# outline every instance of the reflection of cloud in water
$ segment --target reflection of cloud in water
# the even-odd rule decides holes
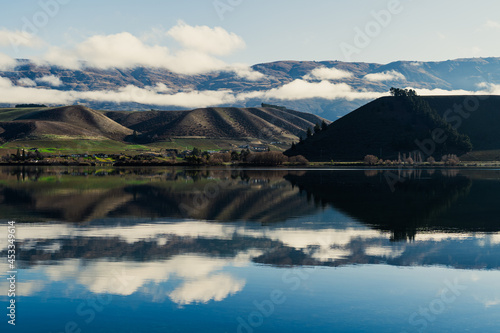
[[[492,299],[483,301],[483,305],[484,304],[486,308],[492,307],[500,305],[500,298],[496,298]]]
[[[372,246],[374,247],[369,247],[365,249],[365,254],[371,256],[394,259],[402,255],[405,251],[404,247],[400,248],[390,247]]]
[[[72,280],[84,286],[90,291],[97,294],[110,294],[126,296],[135,293],[142,287],[150,283],[159,284],[167,281],[173,276],[185,281],[181,286],[176,288],[170,295],[173,301],[180,304],[187,304],[195,302],[205,303],[211,300],[219,301],[242,290],[245,284],[245,280],[237,279],[226,273],[220,273],[225,267],[242,267],[248,265],[252,257],[260,254],[259,251],[240,252],[235,258],[210,258],[205,256],[187,255],[181,255],[168,260],[153,262],[113,262],[102,260],[89,262],[81,260],[68,260],[55,265],[39,266],[34,270],[39,270],[47,276],[52,281],[67,281]],[[27,296],[40,290],[32,287],[32,291],[22,295]]]
[[[175,275],[187,281],[191,281],[207,277],[221,271],[226,267],[245,266],[252,262],[277,265],[337,265],[386,263],[401,266],[434,265],[448,265],[461,268],[481,268],[498,269],[500,265],[497,254],[500,250],[500,234],[481,233],[419,232],[413,241],[408,243],[392,242],[390,232],[349,225],[302,223],[291,225],[287,229],[283,224],[262,226],[254,224],[222,223],[196,221],[164,222],[112,226],[108,225],[85,226],[64,224],[37,224],[23,225],[19,233],[21,259],[31,265],[48,260],[58,260],[65,264],[46,269],[52,280],[66,279],[69,275],[97,293],[109,292],[119,294],[130,294],[149,283],[160,283]],[[109,279],[109,270],[122,271],[136,279],[123,289]],[[94,261],[86,261],[84,269],[78,260],[71,266],[70,258],[86,258]],[[141,258],[144,263],[127,262],[131,258]],[[490,247],[490,251],[484,252],[484,247]]]
[[[23,296],[31,296],[43,290],[45,286],[44,282],[37,280],[21,281],[17,280],[16,283],[16,292],[15,290],[16,297]],[[0,290],[5,291],[4,295],[6,296],[9,289],[9,283],[4,276],[5,275],[0,275],[2,278],[0,281]],[[1,272],[6,272],[5,270]],[[19,275],[17,277],[19,280]]]
[[[348,257],[351,253],[349,250],[339,249],[340,248],[324,247],[320,247],[319,249],[315,249],[312,251],[310,251],[311,257],[319,261],[323,261],[325,262],[332,261]]]
[[[351,228],[345,229],[329,229],[311,230],[287,229],[283,228],[281,229],[265,231],[253,231],[248,233],[243,230],[242,234],[269,238],[273,240],[280,241],[286,245],[299,249],[304,249],[313,246],[327,247],[336,246],[346,246],[354,239],[367,239],[384,237],[384,233],[379,231],[367,229],[355,229]]]
[[[196,237],[224,239],[231,239],[237,228],[235,226],[197,221],[192,222],[141,224],[132,226],[94,227],[82,227],[65,224],[38,224],[24,225],[19,230],[17,234],[17,240],[22,241],[43,239],[44,240],[80,237],[89,237],[108,238],[117,237],[129,243],[134,243],[139,240],[148,239],[159,239],[163,235],[175,235],[181,237]],[[2,242],[6,244],[0,243],[5,249],[8,243]]]
[[[219,274],[199,279],[186,282],[169,294],[169,298],[176,303],[184,305],[194,303],[206,303],[211,300],[220,301],[242,290],[245,284],[245,280],[238,280],[227,274]]]
[[[496,233],[498,234],[489,234],[485,237],[491,246],[492,245],[500,245],[500,233]]]
[[[500,245],[500,233],[478,233],[471,233],[467,234],[463,233],[420,233],[416,235],[415,240],[417,242],[428,242],[432,241],[435,242],[452,241],[473,240],[477,240],[480,246],[491,246]]]
[[[250,228],[228,224],[209,223],[198,221],[193,222],[142,224],[133,226],[117,227],[82,228],[75,226],[55,224],[51,225],[35,225],[25,226],[19,234],[18,241],[26,241],[40,239],[44,240],[80,237],[109,238],[117,237],[131,244],[141,240],[156,240],[159,245],[165,245],[168,241],[168,236],[215,239],[230,240],[236,235],[257,238],[265,238],[281,242],[286,245],[299,249],[303,249],[313,246],[345,246],[355,239],[387,238],[384,232],[364,228],[330,229],[320,229],[316,230],[310,229],[282,228],[277,229],[271,228]],[[25,244],[31,248],[35,245],[31,242]],[[55,245],[46,248],[52,250],[57,246]]]
[[[453,233],[418,233],[415,237],[414,241],[417,242],[427,242],[431,241],[438,242],[448,240],[462,240],[474,238],[481,238],[485,236],[481,234],[475,234]]]

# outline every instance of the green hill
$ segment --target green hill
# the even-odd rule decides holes
[[[109,139],[114,140],[122,140],[133,133],[133,131],[117,123],[98,112],[82,106],[69,106],[65,107],[34,109],[23,109],[19,111],[6,110],[0,114],[4,113],[1,117],[4,121],[0,122],[0,140],[4,141],[8,141],[28,139],[37,139],[48,136]],[[13,120],[12,116],[17,116]]]
[[[270,145],[274,149],[284,150],[308,128],[325,120],[315,115],[291,110],[272,108],[208,108],[185,111],[98,111],[82,106],[76,105],[53,108],[16,108],[0,109],[0,140],[3,149],[13,149],[21,147],[54,148],[75,151],[95,151],[92,147],[97,144],[98,151],[106,152],[133,149],[146,150],[160,148],[186,149],[191,146],[206,150],[231,149],[251,144],[260,145]]]
[[[286,152],[287,156],[302,155],[312,161],[352,161],[361,160],[369,154],[385,159],[396,159],[399,153],[408,153],[414,151],[421,151],[424,158],[432,156],[438,160],[443,154],[453,154],[469,156],[483,156],[477,159],[494,158],[500,149],[500,96],[440,96],[434,97],[405,96],[401,97],[384,97],[371,102],[330,124],[327,129],[313,135]]]
[[[140,111],[136,112],[118,111],[105,112],[105,116],[141,134],[146,141],[163,140],[173,137],[183,137],[228,138],[232,139],[255,138],[262,140],[281,141],[290,142],[294,140],[309,127],[322,122],[323,118],[307,113],[290,110],[285,110],[273,108],[205,108],[186,111]]]

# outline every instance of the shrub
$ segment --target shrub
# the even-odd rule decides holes
[[[246,160],[247,162],[252,164],[269,165],[280,165],[288,161],[288,157],[283,154],[284,153],[278,152],[263,152],[261,153],[252,153],[248,156]]]
[[[364,163],[368,164],[369,165],[375,165],[379,163],[379,158],[373,155],[366,155],[364,158]]]
[[[449,154],[447,155],[443,155],[441,161],[445,163],[447,165],[452,165],[450,166],[456,165],[460,163],[460,159],[454,154]]]
[[[309,162],[305,157],[301,155],[296,155],[298,156],[293,156],[289,158],[289,163],[300,165],[308,165],[309,163]]]
[[[221,161],[222,162],[226,163],[231,162],[232,157],[231,154],[232,153],[216,153],[211,156],[211,159],[216,159]]]

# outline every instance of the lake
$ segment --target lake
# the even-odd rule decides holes
[[[4,167],[0,169],[0,247],[3,259],[0,264],[1,331],[25,332],[399,332],[500,332],[500,170],[429,169],[425,170],[327,169],[123,168],[50,167],[38,168]],[[16,221],[15,328],[8,323],[10,276],[7,258],[9,221]]]

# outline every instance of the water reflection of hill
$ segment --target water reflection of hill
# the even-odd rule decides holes
[[[323,207],[330,206],[373,228],[392,232],[394,240],[413,239],[418,231],[435,230],[454,232],[487,231],[500,231],[498,220],[500,208],[497,203],[500,192],[500,175],[499,171],[419,170],[392,170],[389,180],[399,177],[402,181],[395,183],[393,192],[387,182],[386,171],[374,170],[311,170],[305,171],[213,169],[202,170],[188,169],[163,169],[141,168],[98,170],[91,168],[0,168],[0,207],[1,217],[23,221],[35,221],[90,222],[101,218],[167,218],[218,221],[257,221],[263,223],[281,222],[297,217],[321,213]]]
[[[387,181],[385,171],[370,170],[364,175],[362,171],[309,171],[302,175],[288,175],[284,178],[306,193],[311,199],[324,205],[331,205],[362,222],[378,229],[392,231],[395,240],[414,238],[417,231],[430,230],[442,230],[455,232],[486,231],[500,231],[498,219],[500,208],[491,202],[492,198],[498,198],[500,193],[500,182],[486,182],[480,179],[472,180],[466,173],[448,170],[412,171],[408,173],[393,171],[390,180],[399,175],[402,181],[395,184],[393,192]],[[464,214],[456,214],[457,210],[468,213]]]
[[[10,218],[19,221],[40,221],[51,220],[73,222],[91,221],[99,218],[114,217],[184,218],[223,221],[258,221],[264,223],[282,221],[294,216],[300,216],[313,213],[316,209],[304,199],[283,177],[287,171],[217,170],[184,170],[126,169],[122,170],[66,169],[51,168],[41,169],[8,168],[0,170],[0,205],[2,212],[2,218]]]

